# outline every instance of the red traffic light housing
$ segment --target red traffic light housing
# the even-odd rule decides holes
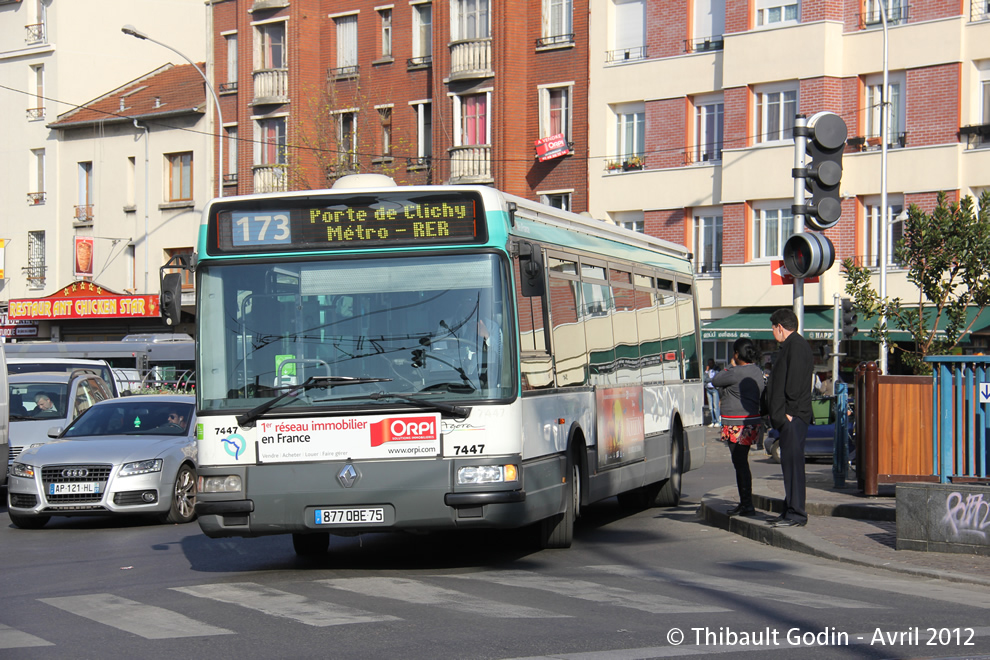
[[[790,274],[796,278],[804,279],[819,276],[831,268],[835,260],[835,252],[834,247],[830,240],[822,234],[810,232],[791,235],[784,244],[783,253],[784,264]]]

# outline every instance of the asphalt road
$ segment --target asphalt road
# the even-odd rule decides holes
[[[685,477],[685,503],[679,508],[625,513],[612,499],[586,510],[570,550],[531,551],[526,533],[493,532],[420,536],[371,535],[333,539],[327,557],[308,561],[295,557],[289,538],[210,540],[195,525],[163,526],[144,521],[100,519],[56,519],[38,531],[14,529],[0,507],[0,658],[319,658],[567,658],[572,660],[658,658],[687,655],[751,658],[913,658],[990,656],[990,593],[978,588],[850,567],[761,545],[699,523],[694,513],[704,492],[733,482],[727,453],[721,445],[712,446],[708,466]],[[755,460],[755,471],[780,469]]]

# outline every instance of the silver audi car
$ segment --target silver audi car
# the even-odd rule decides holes
[[[8,513],[12,523],[19,528],[41,528],[53,516],[128,514],[156,514],[162,522],[185,523],[193,520],[197,489],[196,460],[196,426],[194,397],[181,395],[147,395],[105,400],[95,404],[75,419],[63,430],[52,428],[53,442],[27,446],[11,464],[8,482]]]

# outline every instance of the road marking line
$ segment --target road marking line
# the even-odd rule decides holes
[[[239,606],[274,616],[293,620],[306,625],[321,627],[340,625],[398,620],[398,617],[377,614],[324,601],[311,599],[304,596],[263,586],[256,583],[247,582],[243,583],[215,584],[171,588],[174,590],[194,596],[218,601]]]
[[[676,584],[687,587],[753,597],[761,597],[796,605],[818,609],[844,608],[853,609],[884,608],[882,606],[862,601],[800,592],[795,590],[721,577],[704,575],[688,571],[669,569],[640,569],[619,565],[588,566],[589,569],[624,577]]]
[[[54,644],[30,634],[10,627],[0,623],[0,649],[9,649],[33,647],[44,646],[53,646]]]
[[[696,604],[686,601],[653,594],[641,594],[628,590],[575,579],[550,577],[527,571],[498,571],[444,576],[449,578],[480,580],[506,586],[536,589],[553,593],[567,597],[640,610],[657,614],[724,612],[731,611],[720,606]]]
[[[196,620],[160,607],[145,605],[139,602],[104,593],[86,595],[39,599],[40,601],[73,614],[128,632],[147,639],[163,639],[217,635],[224,634],[233,634],[233,631],[208,625]]]
[[[316,582],[331,588],[349,591],[363,595],[393,599],[412,604],[437,606],[489,617],[502,618],[567,618],[567,616],[543,610],[507,603],[502,603],[404,578],[379,577],[316,580]]]

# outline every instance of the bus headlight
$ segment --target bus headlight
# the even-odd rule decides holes
[[[33,479],[35,476],[35,471],[33,466],[21,463],[15,462],[10,466],[10,472],[11,476]]]
[[[199,479],[199,492],[206,493],[222,493],[237,492],[241,491],[242,487],[241,477],[237,475],[227,475],[225,476],[211,476],[207,477],[201,476]]]
[[[459,468],[457,472],[457,483],[461,485],[480,484],[514,482],[518,480],[518,473],[516,465],[508,464],[510,465],[497,465],[467,466]]]

